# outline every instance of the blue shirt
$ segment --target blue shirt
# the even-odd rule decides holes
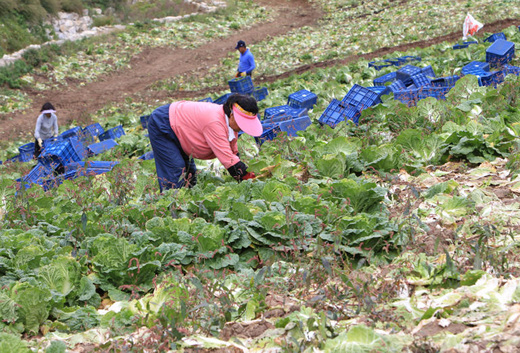
[[[249,49],[246,49],[246,50],[243,54],[241,53],[238,67],[237,71],[240,72],[245,72],[249,75],[252,71],[252,70],[256,68],[254,57],[252,53],[251,53]]]

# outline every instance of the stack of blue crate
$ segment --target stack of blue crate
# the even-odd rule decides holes
[[[502,39],[498,39],[488,48],[486,50],[486,61],[490,66],[495,67],[501,67],[507,64],[512,60],[515,55],[515,43],[507,41]]]

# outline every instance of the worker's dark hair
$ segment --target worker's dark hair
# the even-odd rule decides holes
[[[227,101],[224,105],[224,110],[225,114],[229,117],[231,113],[233,105],[236,103],[243,109],[250,113],[257,115],[259,110],[256,99],[250,96],[236,93],[228,97]]]
[[[41,109],[41,112],[47,110],[55,110],[54,106],[49,102],[44,103]]]

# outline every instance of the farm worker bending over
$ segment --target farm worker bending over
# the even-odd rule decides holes
[[[256,100],[252,97],[238,94],[230,95],[224,106],[213,103],[181,101],[159,107],[153,111],[148,120],[148,126],[149,136],[154,155],[159,184],[161,191],[173,188],[180,188],[186,185],[190,187],[196,184],[196,168],[193,158],[207,160],[217,158],[237,181],[255,178],[254,172],[247,172],[247,167],[238,156],[237,144],[238,132],[242,131],[253,136],[260,136],[264,130],[257,116],[258,108]]]
[[[56,114],[55,116],[56,111],[54,107],[51,103],[48,102],[43,105],[41,109],[40,114],[37,119],[34,136],[35,136],[35,143],[34,158],[38,158],[42,148],[43,140],[48,139],[52,137],[56,137],[58,134],[58,124]]]
[[[246,46],[245,42],[240,39],[237,43],[236,48],[240,53],[239,65],[238,66],[237,73],[235,77],[246,76],[246,75],[251,76],[253,71],[256,67],[254,57],[250,50]]]

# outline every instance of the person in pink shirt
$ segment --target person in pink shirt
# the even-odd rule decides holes
[[[217,158],[237,181],[255,178],[254,173],[247,171],[247,166],[239,159],[237,145],[238,132],[242,131],[252,136],[260,136],[264,130],[257,116],[258,108],[256,100],[250,96],[233,93],[223,105],[205,102],[180,101],[159,107],[153,111],[148,120],[148,125],[149,136],[154,155],[159,184],[161,191],[186,186],[190,187],[196,184],[196,167],[193,158],[205,160]]]

